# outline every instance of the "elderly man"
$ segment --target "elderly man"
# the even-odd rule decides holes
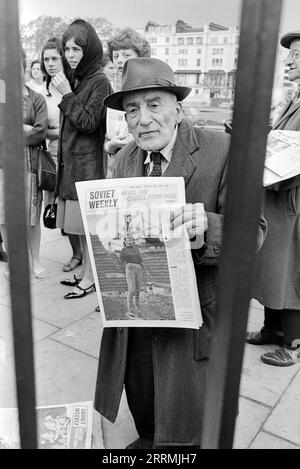
[[[114,171],[114,177],[161,176],[181,176],[185,179],[186,201],[192,208],[185,211],[184,222],[192,239],[197,235],[204,235],[204,244],[192,250],[204,323],[200,330],[156,328],[137,328],[123,329],[111,328],[104,330],[100,354],[95,402],[96,409],[112,422],[116,421],[122,390],[124,383],[129,406],[140,438],[126,448],[159,448],[177,446],[200,447],[204,396],[207,376],[210,339],[216,300],[215,288],[218,258],[220,254],[224,204],[226,156],[230,137],[224,133],[210,132],[194,127],[184,118],[181,101],[191,92],[190,88],[175,85],[173,70],[165,63],[155,58],[132,58],[124,65],[122,90],[108,96],[104,102],[105,106],[125,111],[127,123],[134,140],[122,149]],[[183,221],[176,211],[172,222],[175,227]],[[198,210],[196,215],[197,203],[204,203],[205,211]]]
[[[284,347],[271,352],[264,353],[260,358],[264,363],[275,366],[290,366],[300,361],[300,349],[296,350],[300,344],[300,186],[300,175],[268,188],[265,192],[264,214],[268,223],[268,236],[257,258],[256,281],[254,288],[254,297],[264,305],[265,316],[264,325],[260,331],[247,333],[247,342],[256,345],[273,344],[284,345]],[[289,80],[295,82],[298,86],[295,96],[287,105],[275,123],[273,129],[300,131],[300,101],[299,97],[300,73],[300,31],[284,34],[281,39],[281,45],[289,50],[286,62]]]

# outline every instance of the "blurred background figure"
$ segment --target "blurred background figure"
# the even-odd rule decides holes
[[[151,48],[147,40],[140,34],[131,28],[127,27],[107,41],[107,52],[110,59],[115,67],[114,83],[113,87],[116,92],[121,89],[123,67],[126,61],[131,58],[142,57],[150,57]],[[108,156],[107,163],[107,169],[106,178],[111,177],[114,164],[120,149],[133,139],[128,130],[124,112],[107,108],[107,128],[106,139],[104,149]]]
[[[116,73],[116,68],[112,61],[107,53],[105,53],[103,57],[102,65],[103,67],[103,71],[106,75],[112,87],[114,86],[114,82]]]
[[[25,84],[29,87],[35,91],[43,95],[47,94],[46,93],[46,86],[45,77],[42,71],[41,70],[41,64],[39,59],[34,59],[31,64],[29,73],[30,77],[30,80]]]
[[[59,125],[60,111],[58,106],[62,99],[62,94],[52,85],[52,80],[57,74],[63,70],[63,65],[64,55],[61,40],[55,37],[52,37],[46,42],[42,50],[41,57],[41,69],[46,79],[46,99],[48,118],[47,141],[48,148],[57,166],[58,141],[59,137]],[[67,234],[72,248],[72,257],[63,267],[63,271],[68,272],[73,270],[82,263],[82,256],[80,240],[79,236],[75,234]],[[44,191],[44,205],[46,206],[54,201],[54,192],[50,192]]]
[[[44,97],[24,84],[23,89],[23,122],[25,149],[24,154],[26,165],[26,203],[28,230],[28,240],[31,257],[31,263],[33,275],[37,278],[46,278],[45,270],[40,261],[40,245],[41,237],[40,218],[42,203],[42,191],[37,188],[37,177],[36,173],[37,167],[37,146],[43,142],[46,136],[47,128],[47,109]],[[4,194],[3,173],[0,169],[0,220],[1,232],[5,246],[7,246],[7,234],[5,221],[4,202],[5,192]],[[26,59],[25,52],[22,51],[22,63],[23,81],[26,67]],[[8,270],[4,275],[9,278]]]

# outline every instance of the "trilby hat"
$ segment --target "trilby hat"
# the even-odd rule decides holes
[[[300,31],[294,31],[296,32],[291,32],[284,34],[281,38],[280,42],[282,46],[288,49],[290,48],[291,42],[295,39],[300,39]]]
[[[159,59],[146,57],[140,57],[127,60],[124,65],[122,75],[122,86],[121,91],[116,92],[109,95],[104,99],[104,105],[110,108],[123,111],[123,97],[129,93],[144,90],[158,89],[161,90],[169,91],[175,94],[178,100],[181,101],[187,97],[191,91],[190,87],[176,86],[174,73],[170,66]]]

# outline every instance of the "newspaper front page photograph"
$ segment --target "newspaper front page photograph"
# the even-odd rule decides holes
[[[184,229],[170,232],[170,215],[173,208],[185,205],[185,199],[183,178],[163,178],[139,178],[102,180],[76,183],[95,277],[100,309],[105,327],[129,326],[138,327],[178,327],[199,328],[202,320],[193,264],[188,236]]]
[[[40,407],[36,408],[37,414],[38,449],[90,449],[92,440],[93,408],[93,404],[91,400],[86,402],[70,403],[66,404]],[[2,408],[0,411],[0,449],[16,449],[20,448],[18,415],[18,410],[15,408]]]

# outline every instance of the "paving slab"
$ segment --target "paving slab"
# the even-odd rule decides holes
[[[68,326],[56,333],[52,335],[52,339],[62,343],[87,354],[93,356],[98,359],[99,355],[100,345],[103,330],[102,323],[99,312],[93,312],[86,317]]]
[[[269,414],[272,409],[262,405],[254,402],[248,399],[241,397],[239,400],[239,414],[236,421],[234,444],[233,447],[236,449],[247,449],[252,441],[255,437],[261,427],[262,427],[263,423]]]
[[[243,365],[243,371],[241,381],[240,394],[244,396],[267,405],[274,406],[297,372],[297,367],[293,366],[284,368],[275,367],[264,364],[260,359],[261,354],[274,350],[279,346],[258,346],[246,344]]]
[[[68,237],[64,236],[59,236],[61,237],[55,239],[49,240],[45,243],[41,245],[40,254],[41,258],[50,260],[58,262],[60,265],[60,270],[62,270],[62,266],[70,259],[72,254],[72,249]]]
[[[36,376],[37,404],[38,406],[72,402],[93,400],[94,398],[97,367],[97,360],[93,358],[50,339],[46,339],[38,343],[35,348],[36,364]]]
[[[267,420],[264,426],[265,430],[273,434],[283,438],[295,444],[300,446],[300,368],[300,363],[289,367],[290,368],[296,369],[297,374],[277,405],[270,416]],[[279,368],[279,374],[283,368]]]
[[[13,344],[12,321],[10,308],[4,305],[0,305],[0,341],[3,341],[0,347],[2,347],[0,350],[0,362],[1,360],[1,356],[5,358],[13,354]],[[36,342],[42,340],[42,339],[51,335],[59,329],[54,326],[34,318],[33,319],[32,323],[33,331],[33,340]],[[0,378],[1,381],[1,375]]]
[[[102,421],[102,425],[103,437],[104,445],[106,449],[123,449],[136,439],[138,438],[138,436],[132,416],[128,407],[125,390],[122,395],[119,412],[116,420],[114,424],[113,424],[103,417],[101,417]]]
[[[94,292],[83,298],[67,300],[63,298],[64,294],[68,293],[72,287],[67,287],[60,284],[59,281],[60,278],[54,277],[47,280],[46,284],[40,283],[34,285],[33,290],[33,316],[48,323],[60,328],[68,326],[74,322],[86,316],[90,313],[94,311],[98,303],[96,293]]]
[[[295,445],[287,441],[270,434],[264,432],[260,432],[255,439],[251,445],[249,449],[300,449],[300,446]]]

